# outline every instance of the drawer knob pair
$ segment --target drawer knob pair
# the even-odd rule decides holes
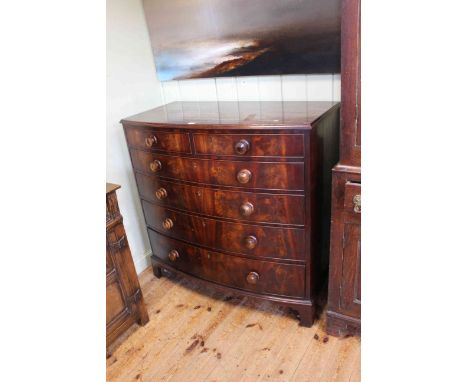
[[[250,148],[250,144],[247,140],[243,139],[240,140],[240,141],[236,143],[235,148],[236,153],[242,155],[246,153]]]
[[[237,179],[239,183],[244,184],[248,183],[251,180],[252,174],[248,169],[243,169],[239,171],[237,175]]]
[[[156,198],[159,200],[165,199],[168,195],[167,190],[163,188],[159,188],[155,193]]]
[[[150,136],[145,139],[145,142],[146,146],[150,148],[151,147],[155,144],[158,142],[156,141],[158,141],[156,136]]]
[[[162,225],[165,230],[170,230],[174,225],[174,223],[172,219],[168,218],[167,218],[163,221]]]
[[[259,281],[259,277],[260,277],[258,273],[256,272],[249,272],[246,278],[247,283],[254,285]]]
[[[158,172],[162,167],[162,163],[158,160],[157,159],[150,163],[150,170],[153,172]]]
[[[249,216],[254,212],[254,208],[253,204],[249,202],[246,202],[242,204],[240,208],[240,211],[243,216]]]
[[[174,262],[175,261],[180,257],[178,251],[174,249],[172,250],[168,253],[168,257],[170,261]]]
[[[358,194],[353,197],[354,208],[354,212],[359,213],[361,213],[361,196],[362,195]]]

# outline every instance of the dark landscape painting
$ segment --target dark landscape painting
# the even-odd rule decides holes
[[[340,0],[143,0],[143,3],[158,75],[161,81],[180,79],[238,76],[291,74],[334,73],[340,72]]]

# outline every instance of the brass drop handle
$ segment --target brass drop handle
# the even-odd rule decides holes
[[[260,276],[259,275],[257,272],[249,272],[246,278],[246,281],[250,284],[254,285],[257,284],[258,281]]]
[[[254,212],[254,208],[253,204],[249,202],[246,202],[242,204],[240,208],[240,211],[243,216],[249,216]]]
[[[173,262],[177,260],[179,258],[179,254],[178,251],[173,249],[173,250],[170,251],[168,255],[169,260]]]
[[[358,194],[353,197],[354,208],[354,212],[359,213],[361,213],[361,196],[362,195]]]
[[[243,169],[239,171],[237,175],[237,179],[239,183],[245,184],[249,182],[251,180],[252,174],[248,169]]]
[[[240,141],[236,143],[235,148],[236,153],[242,155],[246,153],[250,148],[250,144],[247,140],[243,139],[240,140]]]
[[[244,240],[244,241],[246,248],[250,249],[254,249],[257,245],[258,241],[256,237],[252,235],[248,235]]]
[[[150,168],[152,172],[158,172],[162,167],[162,163],[158,160],[157,159],[150,163]]]
[[[156,136],[151,136],[146,138],[145,139],[145,143],[147,147],[152,147],[154,143],[155,145],[157,142],[158,141]]]
[[[167,190],[163,188],[159,188],[155,193],[156,198],[159,200],[165,199],[168,195]]]
[[[168,218],[167,218],[163,221],[162,225],[164,229],[169,230],[174,226],[174,223],[172,219]]]

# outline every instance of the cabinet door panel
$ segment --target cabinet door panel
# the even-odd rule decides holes
[[[117,280],[107,285],[106,290],[106,324],[108,325],[118,317],[123,314],[126,309],[125,301],[119,284]]]
[[[122,223],[116,225],[113,229],[107,232],[106,265],[107,270],[106,281],[106,322],[108,335],[115,331],[129,315],[132,314],[132,307],[129,303],[129,297],[132,291],[126,276],[122,257],[126,255],[128,248],[124,229]]]
[[[360,224],[356,223],[346,222],[344,225],[343,250],[343,271],[341,291],[342,291],[340,304],[343,311],[353,316],[360,317],[361,302],[360,273],[361,253]]]

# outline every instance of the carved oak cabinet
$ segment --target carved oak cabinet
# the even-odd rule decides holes
[[[151,244],[153,271],[160,278],[163,271],[176,272],[233,293],[280,303],[298,312],[303,325],[312,326],[315,309],[315,292],[327,265],[324,258],[328,244],[329,221],[331,169],[338,159],[339,104],[330,102],[176,102],[122,120]]]
[[[107,182],[106,189],[106,345],[107,347],[121,334],[135,322],[143,325],[147,323],[149,319],[134,266],[117,200],[116,190],[121,187]]]
[[[341,119],[340,160],[333,170],[332,205],[332,218],[327,319],[327,330],[330,334],[339,335],[360,334],[361,318],[361,165],[361,132],[360,109],[360,0],[342,0],[342,17],[341,92]]]

